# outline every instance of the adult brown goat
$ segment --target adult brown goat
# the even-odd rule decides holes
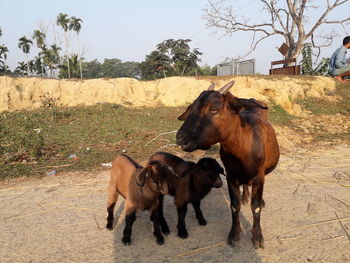
[[[199,96],[178,119],[185,121],[176,134],[177,143],[183,150],[191,152],[197,149],[208,149],[212,144],[220,143],[220,156],[226,170],[229,194],[231,201],[232,226],[226,241],[229,245],[234,246],[234,242],[239,240],[241,229],[239,219],[241,204],[239,185],[244,185],[243,200],[247,199],[248,185],[252,185],[251,206],[253,216],[252,241],[255,248],[263,247],[263,237],[260,222],[260,215],[263,204],[263,190],[265,175],[273,171],[279,161],[279,148],[274,129],[268,119],[267,107],[262,103],[252,99],[237,98],[228,92],[235,82],[231,81],[217,91],[213,91],[215,84],[210,85],[208,90],[202,92]]]
[[[144,168],[127,155],[119,155],[112,163],[111,178],[110,178],[108,194],[107,209],[108,215],[106,228],[113,230],[114,212],[114,208],[118,198],[119,194],[125,199],[125,208],[126,212],[125,221],[125,228],[124,228],[122,241],[125,245],[129,245],[131,242],[132,225],[136,219],[136,210],[149,210],[151,213],[151,221],[153,221],[154,230],[154,234],[159,245],[164,244],[164,238],[161,233],[160,229],[158,211],[159,199],[160,195],[164,195],[168,193],[168,186],[166,178],[173,175],[173,169],[161,161],[154,161],[148,162],[145,168]]]

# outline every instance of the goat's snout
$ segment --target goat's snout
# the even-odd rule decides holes
[[[183,143],[184,139],[185,135],[184,137],[184,132],[182,131],[178,131],[176,135],[176,141],[177,145],[180,145],[185,144]]]
[[[170,192],[169,191],[168,184],[166,183],[162,183],[159,190],[161,193],[161,194],[166,195]]]
[[[218,176],[216,180],[213,185],[213,187],[217,188],[221,188],[223,184],[223,183],[220,177]]]

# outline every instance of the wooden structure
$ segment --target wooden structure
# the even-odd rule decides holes
[[[270,75],[281,75],[279,74],[286,75],[300,75],[300,65],[296,65],[296,59],[294,58],[292,59],[287,59],[276,61],[272,61],[271,64]],[[278,50],[285,58],[290,48],[289,47],[286,43],[283,43]],[[274,65],[280,65],[278,64],[283,64],[283,66],[279,68],[273,68]]]
[[[300,75],[300,65],[297,65],[296,62],[296,58],[292,58],[294,59],[288,59],[276,61],[271,62],[270,76],[271,75],[279,75],[281,74],[286,75]],[[273,68],[274,65],[280,65],[278,64],[283,64],[283,67],[277,68]],[[293,63],[294,65],[289,66],[289,64],[291,64]]]

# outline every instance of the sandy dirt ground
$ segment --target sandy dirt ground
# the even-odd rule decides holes
[[[242,228],[241,239],[234,248],[227,246],[225,240],[231,225],[231,219],[226,182],[221,189],[214,189],[202,203],[203,212],[208,222],[208,226],[198,226],[193,210],[190,206],[187,217],[189,239],[183,240],[176,236],[176,212],[172,198],[166,198],[165,216],[168,221],[171,231],[163,246],[158,246],[152,234],[153,230],[147,211],[138,214],[133,230],[131,246],[125,246],[120,242],[124,224],[122,198],[117,202],[116,223],[114,231],[109,231],[104,228],[106,221],[106,192],[109,175],[109,169],[92,174],[60,174],[56,176],[39,179],[20,179],[0,182],[0,262],[161,262],[350,262],[350,148],[345,145],[283,149],[280,162],[276,170],[267,177],[264,192],[266,206],[263,210],[261,222],[265,240],[265,249],[254,250],[251,240],[252,217],[249,204],[242,207],[241,220]]]

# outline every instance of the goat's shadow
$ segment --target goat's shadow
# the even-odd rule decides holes
[[[234,260],[236,262],[261,262],[260,258],[253,246],[251,240],[251,231],[252,225],[242,213],[240,217],[242,231],[240,236],[241,240],[237,242],[235,247],[231,247],[226,244],[226,238],[231,226],[231,212],[224,200],[220,189],[214,189],[203,201],[201,206],[203,211],[204,216],[208,222],[207,226],[199,226],[195,217],[193,209],[190,204],[186,219],[186,223],[189,236],[187,239],[180,239],[176,234],[177,216],[173,198],[166,196],[164,200],[164,214],[170,228],[171,232],[165,239],[164,245],[160,246],[156,243],[156,239],[153,235],[153,227],[150,220],[148,211],[138,212],[136,221],[133,226],[130,246],[125,246],[121,241],[122,235],[125,223],[122,211],[124,205],[120,205],[115,216],[115,221],[119,222],[115,227],[113,261],[117,263],[150,262],[221,262]]]

